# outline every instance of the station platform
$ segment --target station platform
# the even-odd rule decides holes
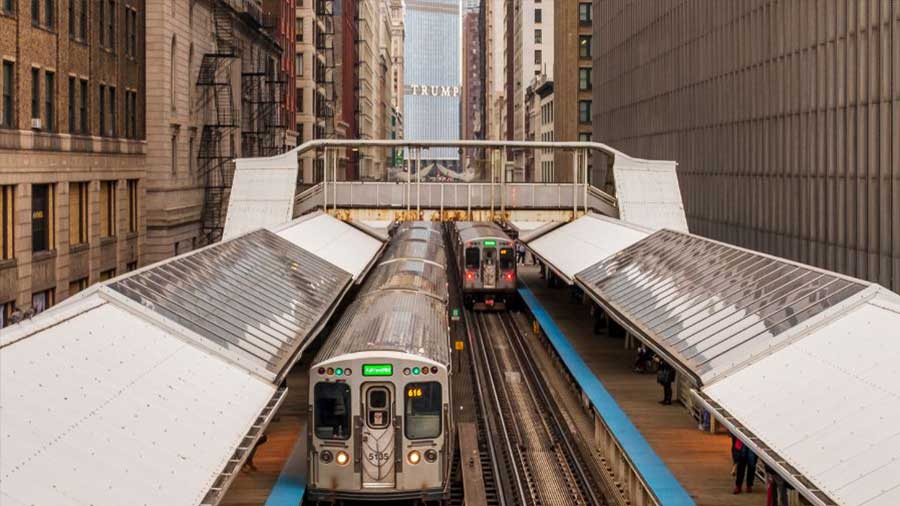
[[[245,465],[230,487],[221,504],[223,506],[296,506],[302,503],[306,482],[306,438],[308,394],[308,366],[302,361],[287,375],[288,389],[287,398],[266,432],[268,438],[267,442],[259,447],[253,459],[256,471]]]
[[[536,267],[527,266],[519,268],[519,277],[564,334],[581,358],[603,385],[698,506],[745,506],[766,504],[765,483],[757,481],[752,494],[733,495],[734,478],[731,474],[730,436],[720,434],[712,434],[701,431],[690,414],[677,403],[671,407],[658,404],[663,395],[654,374],[638,374],[631,371],[635,352],[624,347],[624,339],[609,337],[603,329],[599,335],[593,334],[593,322],[588,306],[570,299],[569,287],[549,288]]]

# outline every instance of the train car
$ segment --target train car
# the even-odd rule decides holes
[[[438,501],[447,498],[453,443],[453,425],[450,382],[452,369],[447,310],[448,296],[446,259],[439,227],[436,234],[431,226],[415,223],[396,228],[391,244],[354,301],[344,313],[313,362],[310,373],[309,481],[307,495],[313,501],[359,500],[392,501],[407,499]]]
[[[506,309],[516,298],[517,273],[515,243],[504,230],[494,223],[484,222],[455,222],[450,227],[453,261],[456,263],[462,284],[462,293],[466,307],[477,309]]]

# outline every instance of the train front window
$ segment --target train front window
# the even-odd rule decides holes
[[[497,252],[496,248],[484,248],[484,263],[487,265],[495,265],[497,260]]]
[[[471,247],[465,249],[465,265],[467,269],[478,269],[480,265],[480,250],[476,247]]]
[[[511,270],[515,268],[515,255],[513,250],[511,247],[508,247],[500,249],[500,268],[504,270]]]
[[[437,382],[425,382],[423,383],[410,383],[405,387],[405,432],[407,439],[432,439],[441,435],[442,396],[441,391],[441,384]]]
[[[351,400],[350,387],[343,383],[317,383],[314,390],[314,407],[315,415],[314,424],[316,436],[321,439],[348,439],[351,431]]]

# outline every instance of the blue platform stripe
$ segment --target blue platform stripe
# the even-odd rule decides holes
[[[685,490],[617,403],[585,363],[566,337],[530,290],[523,286],[518,291],[572,375],[579,384],[634,465],[660,503],[665,506],[695,506],[695,502]]]
[[[266,501],[265,506],[297,506],[301,504],[305,493],[307,483],[306,468],[306,429],[304,424],[300,431],[299,435],[290,455]]]

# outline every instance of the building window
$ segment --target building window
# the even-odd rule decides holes
[[[116,237],[116,181],[101,181],[100,194],[100,225],[101,237]]]
[[[579,123],[590,123],[592,114],[591,115],[592,105],[591,101],[587,100],[579,101]]]
[[[300,123],[298,127],[298,143],[301,144],[304,142],[304,124]]]
[[[69,296],[74,295],[84,290],[88,287],[89,282],[87,276],[76,280],[69,283]]]
[[[77,125],[76,122],[76,109],[77,105],[76,90],[76,81],[75,77],[71,76],[68,79],[68,133],[75,133]]]
[[[579,90],[583,91],[592,90],[592,68],[579,68]]]
[[[103,270],[100,274],[100,281],[107,281],[112,279],[116,277],[116,270],[115,268],[104,271]]]
[[[80,82],[79,111],[80,133],[85,134],[89,134],[89,117],[88,110],[89,88],[87,80],[82,79]]]
[[[99,109],[98,113],[99,121],[99,132],[100,136],[104,136],[106,133],[106,85],[99,85],[99,95],[98,99]]]
[[[296,35],[295,37],[297,42],[303,42],[304,36],[304,18],[296,18]]]
[[[40,0],[31,0],[31,16],[32,24],[36,26],[40,25]]]
[[[47,251],[53,249],[54,241],[54,197],[53,186],[48,184],[32,185],[32,252],[38,252]]]
[[[54,302],[54,290],[53,288],[32,294],[32,307],[34,314],[38,314],[53,306]]]
[[[31,115],[32,119],[40,119],[40,70],[36,68],[32,68],[31,72],[32,86],[31,109]]]
[[[127,180],[128,200],[128,231],[135,234],[138,230],[139,209],[138,206],[138,180]]]
[[[534,34],[534,40],[536,44],[541,44],[542,42],[542,30],[540,29],[535,29]]]
[[[69,241],[71,246],[88,243],[88,239],[88,207],[89,183],[85,182],[79,182],[77,183],[70,183],[69,190]]]
[[[133,262],[128,262],[126,265],[126,272],[130,272],[135,270],[139,267],[137,261],[131,261]]]
[[[541,23],[542,21],[542,9],[535,9],[534,14],[534,22],[537,23]]]
[[[109,91],[109,112],[110,116],[109,125],[109,137],[117,137],[117,101],[116,88],[111,86],[108,91]]]
[[[14,124],[14,99],[15,95],[14,90],[14,63],[9,61],[2,61],[2,94],[2,103],[0,103],[0,127],[7,128],[13,128]]]
[[[108,40],[108,44],[110,49],[114,50],[116,47],[116,23],[115,0],[109,0],[108,7],[109,10],[107,18]]]
[[[590,59],[592,56],[592,36],[588,35],[579,35],[579,57],[585,59]]]
[[[579,20],[581,24],[590,24],[592,21],[592,4],[588,2],[580,2],[579,5]]]
[[[12,321],[12,316],[15,311],[15,301],[8,301],[10,302],[3,303],[0,307],[0,328],[4,328],[8,326],[18,322],[19,321]]]
[[[88,13],[88,0],[80,0],[79,25],[79,36],[82,41],[86,40],[87,35]]]
[[[76,34],[76,21],[77,19],[75,11],[76,5],[77,0],[69,0],[68,9],[68,29],[70,38],[75,38]]]
[[[304,73],[303,57],[303,53],[298,53],[296,56],[296,63],[295,61],[296,69],[296,73],[298,77],[303,77]]]
[[[134,8],[126,8],[125,12],[126,16],[125,20],[126,40],[126,55],[132,58],[136,58],[137,52],[136,48],[137,44],[137,34],[136,36],[137,26],[136,22],[137,12]]]
[[[14,213],[15,209],[14,201],[15,193],[15,187],[12,185],[4,185],[0,187],[0,219],[2,219],[2,223],[0,223],[0,233],[2,233],[2,237],[0,237],[0,247],[2,250],[0,257],[3,260],[11,259],[15,257],[14,245],[15,235]]]
[[[98,16],[99,20],[98,26],[100,27],[98,35],[99,37],[99,43],[102,48],[105,44],[105,33],[103,29],[106,23],[105,21],[106,17],[105,6],[105,0],[99,0],[99,14]]]
[[[46,27],[52,29],[55,27],[55,6],[53,0],[45,0],[45,11]]]
[[[542,63],[542,50],[535,50],[534,53],[534,64],[537,65],[541,65]]]
[[[55,74],[51,72],[45,72],[45,106],[46,124],[44,125],[44,129],[49,132],[55,131],[55,110],[54,106],[55,100]]]
[[[189,175],[193,175],[195,169],[194,164],[194,154],[195,140],[195,136],[193,133],[189,136],[188,157],[188,171]]]
[[[2,3],[0,3],[0,8],[2,8],[2,12],[8,15],[14,15],[15,11],[16,1],[14,0],[2,0]]]
[[[173,134],[171,138],[171,173],[176,175],[177,171],[177,163],[178,159],[177,154],[177,134]]]
[[[582,132],[580,133],[579,134],[579,141],[584,142],[591,142],[591,133]]]
[[[297,89],[297,100],[298,112],[303,113],[304,111],[304,87],[303,89],[302,87]]]
[[[176,58],[177,42],[174,36],[171,43],[170,60],[170,101],[171,111],[177,111],[176,96]]]

